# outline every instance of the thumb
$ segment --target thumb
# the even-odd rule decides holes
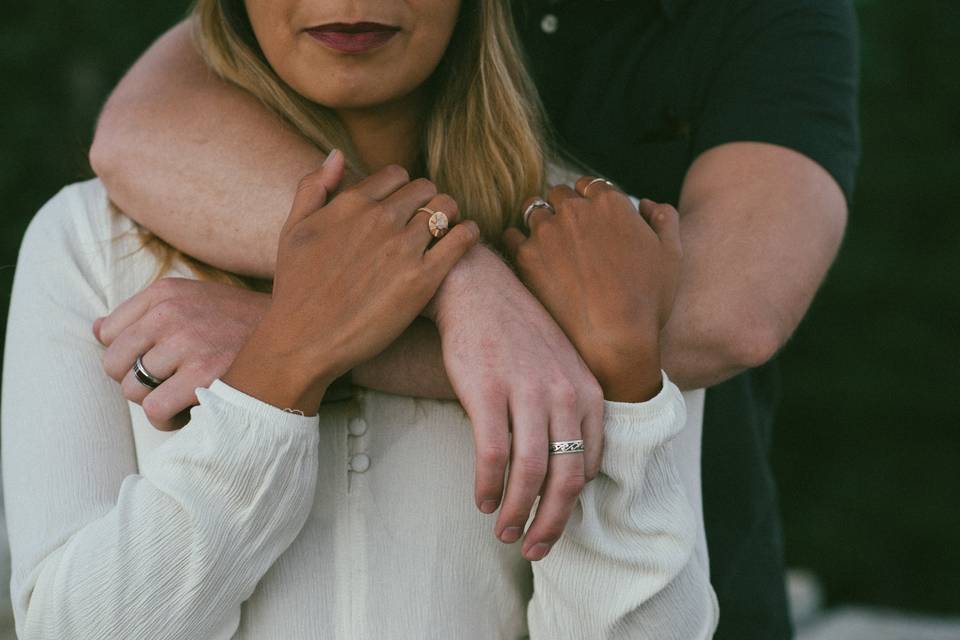
[[[300,222],[326,204],[329,193],[335,190],[344,174],[344,160],[342,152],[334,148],[329,154],[320,168],[304,177],[299,183],[288,218],[285,224],[286,227],[291,227]]]

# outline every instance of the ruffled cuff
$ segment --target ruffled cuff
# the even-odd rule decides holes
[[[305,416],[285,411],[275,406],[262,401],[239,390],[217,378],[208,388],[198,388],[196,391],[198,399],[202,403],[211,398],[218,400],[260,422],[276,425],[279,429],[300,430],[317,430],[319,423],[319,416]]]

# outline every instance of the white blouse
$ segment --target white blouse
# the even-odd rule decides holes
[[[130,220],[111,211],[101,182],[94,180],[65,187],[33,219],[22,245],[11,302],[2,391],[2,469],[12,560],[11,592],[17,632],[21,640],[253,639],[257,640],[427,638],[489,639],[710,638],[718,618],[717,604],[709,582],[700,505],[699,448],[703,393],[682,394],[667,378],[658,397],[641,404],[606,403],[606,442],[601,474],[586,487],[562,538],[545,560],[531,564],[520,557],[520,544],[504,545],[493,536],[494,515],[482,515],[473,504],[473,451],[470,423],[458,402],[416,399],[360,389],[351,400],[325,405],[315,418],[284,413],[218,381],[201,390],[189,424],[177,433],[158,432],[101,369],[102,348],[91,333],[92,322],[147,285],[158,263],[139,243]]]

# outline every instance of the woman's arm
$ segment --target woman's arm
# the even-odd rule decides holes
[[[685,494],[672,442],[687,423],[684,402],[679,390],[660,369],[660,335],[673,309],[682,258],[678,213],[671,207],[641,201],[642,217],[627,198],[608,185],[582,177],[575,191],[563,186],[553,188],[548,198],[554,209],[537,208],[529,218],[530,238],[513,228],[503,236],[524,280],[560,323],[602,385],[605,398],[605,448],[599,475],[584,491],[565,531],[544,532],[533,522],[524,544],[535,558],[542,557],[530,535],[537,534],[555,542],[552,556],[534,565],[534,595],[527,610],[531,638],[709,638],[717,622],[717,608],[708,577],[692,557],[699,525],[691,498]],[[608,272],[621,276],[605,282]]]
[[[317,473],[318,419],[312,416],[328,383],[363,359],[383,350],[429,301],[450,269],[480,237],[475,223],[455,226],[428,250],[432,237],[420,207],[436,204],[434,188],[378,173],[327,204],[325,179],[344,170],[331,153],[329,167],[304,179],[282,232],[272,305],[221,380],[197,392],[199,402],[188,425],[147,456],[137,476],[128,406],[114,384],[99,373],[101,351],[88,328],[106,308],[105,295],[115,276],[110,229],[89,230],[91,216],[107,228],[104,213],[85,206],[98,198],[83,198],[79,186],[60,194],[33,221],[23,244],[14,289],[3,391],[3,467],[13,565],[12,587],[18,635],[22,638],[231,638],[238,625],[241,603],[251,595],[258,581],[298,534],[312,506]],[[347,234],[356,223],[364,226],[366,234]],[[149,349],[142,360],[156,374]],[[336,235],[319,233],[320,228],[334,227]],[[277,407],[298,408],[299,416]]]
[[[528,623],[531,640],[562,638],[624,638],[658,640],[662,638],[710,639],[719,617],[716,602],[708,576],[693,559],[698,523],[679,476],[673,440],[685,425],[686,413],[681,391],[663,374],[661,392],[644,403],[605,402],[605,452],[599,476],[584,488],[577,508],[550,556],[533,564],[534,594],[528,606]]]
[[[91,320],[107,311],[104,293],[109,283],[100,253],[109,242],[109,234],[93,235],[76,186],[53,199],[32,222],[22,246],[12,296],[5,355],[2,423],[4,492],[13,568],[11,587],[18,638],[231,638],[239,622],[240,606],[269,567],[296,537],[312,505],[316,475],[317,419],[283,413],[219,383],[201,392],[190,425],[157,449],[139,470],[130,425],[130,410],[117,385],[103,374],[100,361],[103,350],[90,333]]]

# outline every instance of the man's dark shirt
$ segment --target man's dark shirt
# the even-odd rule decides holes
[[[677,204],[685,172],[700,153],[721,144],[739,141],[767,142],[797,150],[821,164],[850,198],[859,154],[857,122],[857,52],[855,16],[849,0],[528,0],[514,3],[517,22],[542,97],[562,145],[590,167],[611,178],[633,195]],[[713,584],[721,604],[717,639],[772,640],[792,637],[785,594],[782,543],[776,492],[768,457],[780,381],[774,362],[708,390],[705,409],[702,467],[704,514]]]

